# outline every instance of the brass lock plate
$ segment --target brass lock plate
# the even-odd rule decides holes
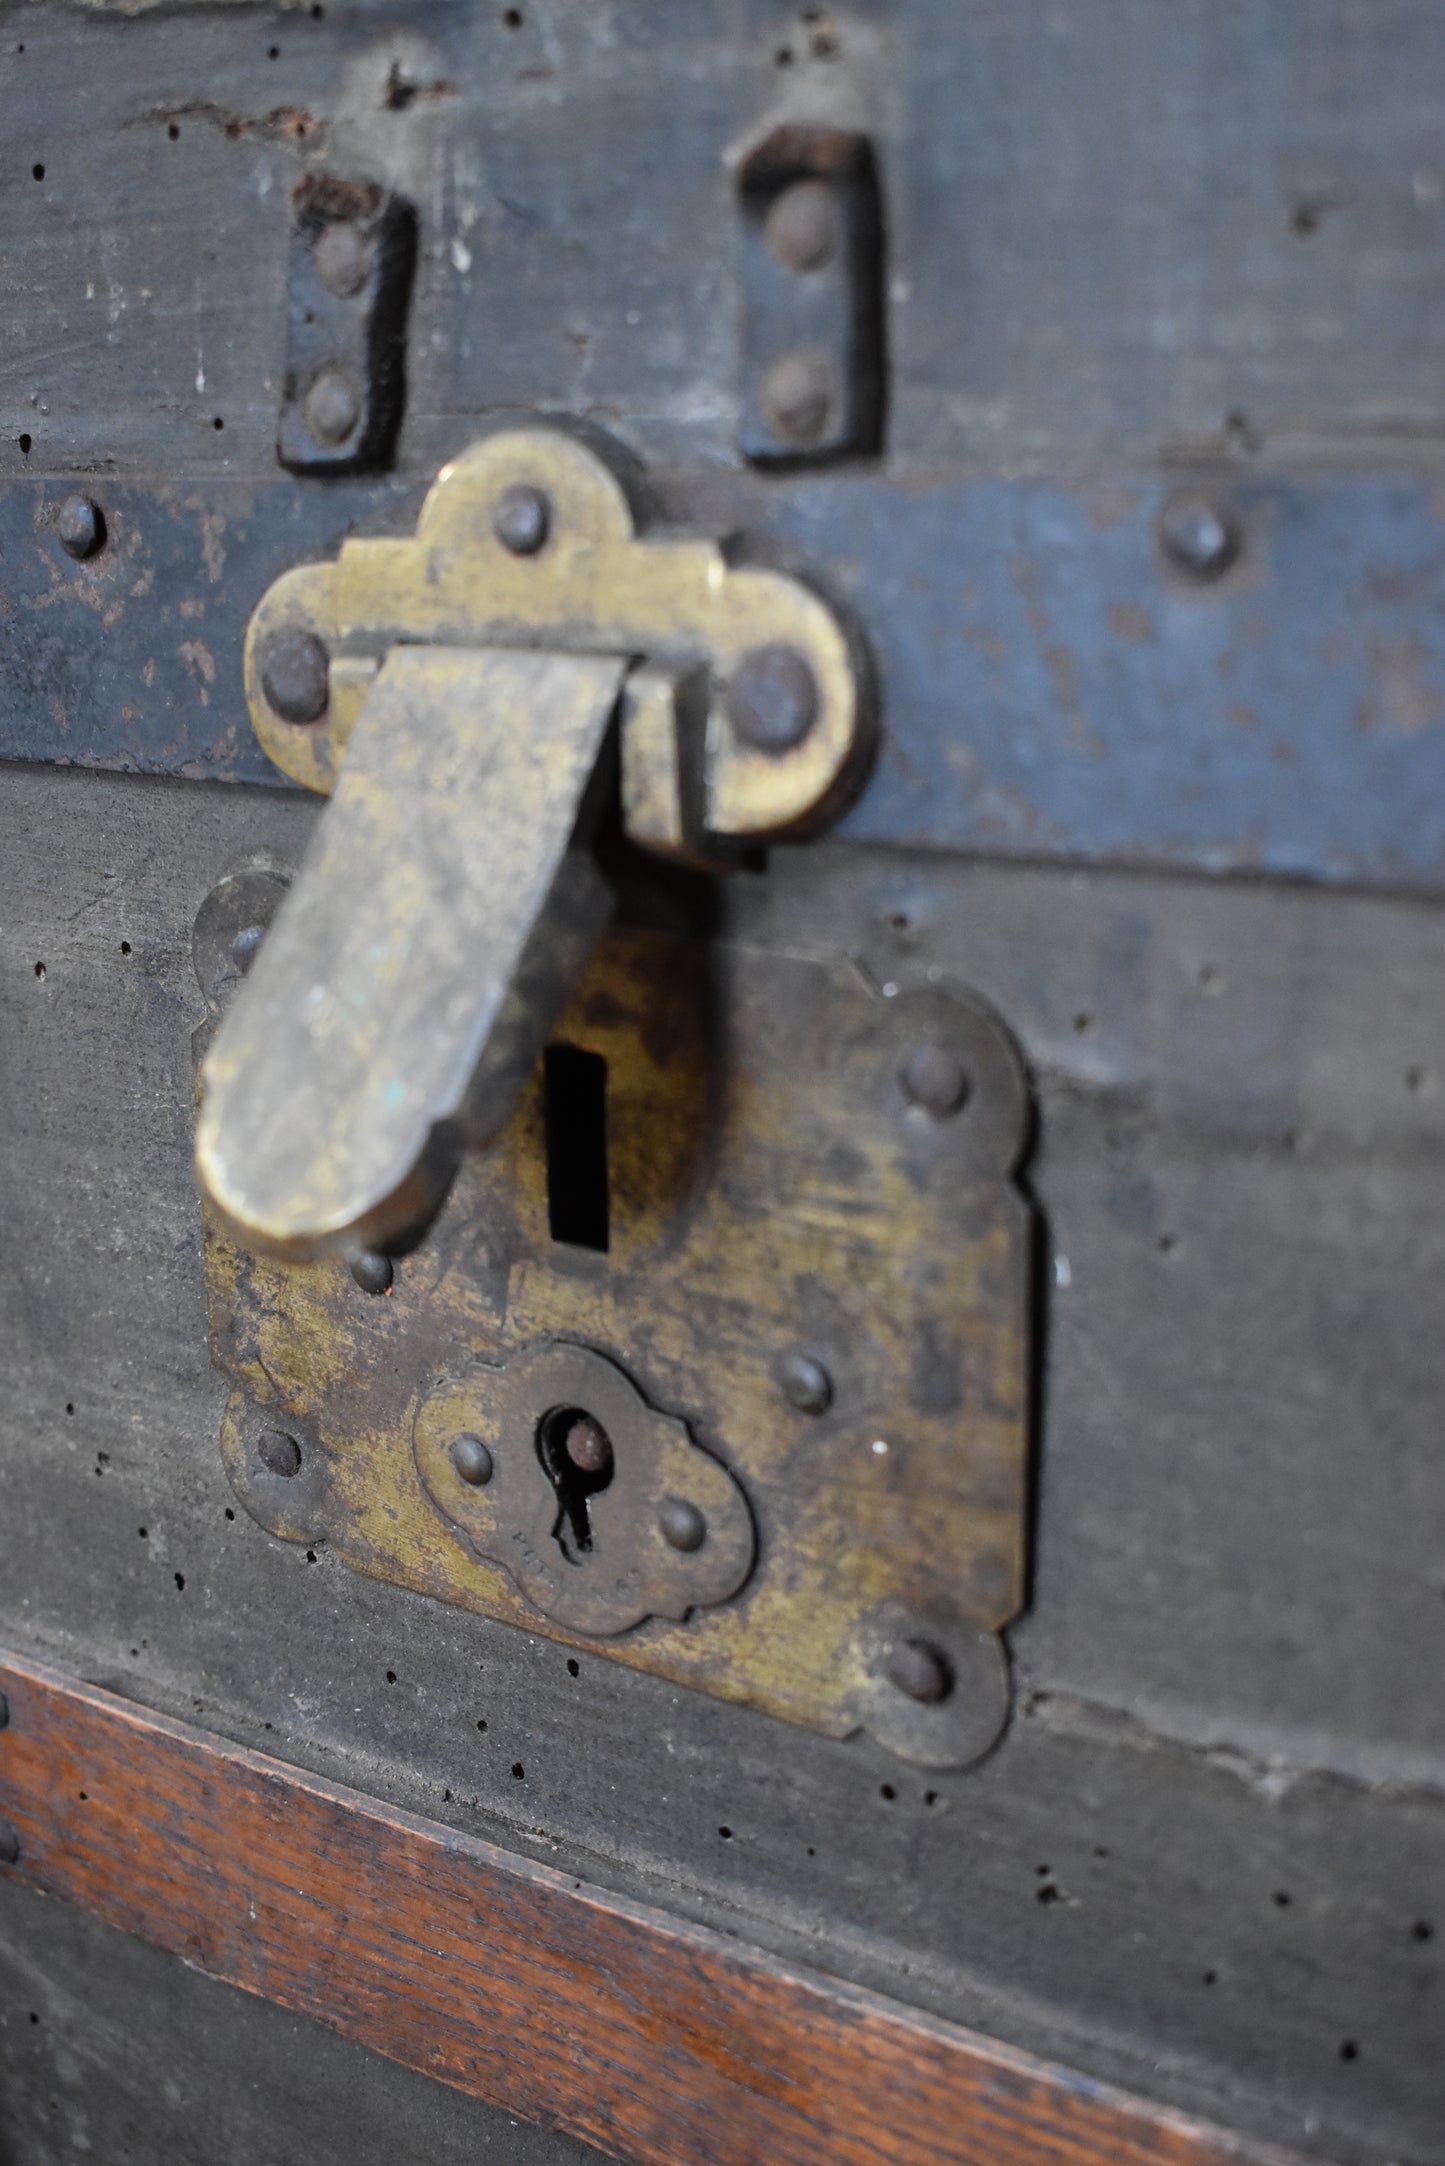
[[[1029,1126],[1026,1080],[1008,1033],[967,991],[923,982],[876,988],[854,962],[621,927],[603,938],[511,1118],[487,1148],[470,1152],[423,1246],[398,1260],[385,1298],[363,1292],[343,1259],[278,1264],[243,1253],[208,1216],[206,1254],[214,1358],[232,1384],[221,1439],[228,1475],[245,1509],[277,1536],[332,1547],[364,1572],[838,1737],[863,1728],[902,1756],[926,1765],[966,1764],[994,1742],[1008,1710],[1000,1631],[1023,1601],[1028,1413],[1029,1210],[1012,1177]]]

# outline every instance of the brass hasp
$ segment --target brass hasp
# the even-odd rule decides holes
[[[555,428],[527,427],[488,437],[441,471],[410,538],[348,539],[335,562],[293,568],[263,595],[247,631],[244,681],[254,727],[270,755],[292,779],[332,797],[310,852],[204,1062],[196,1155],[203,1192],[244,1246],[294,1262],[394,1245],[425,1224],[447,1191],[464,1149],[500,1128],[610,913],[611,895],[590,851],[613,742],[619,749],[621,826],[631,840],[663,855],[714,863],[744,847],[812,832],[848,800],[871,750],[871,720],[857,652],[829,605],[792,575],[735,563],[715,542],[641,536],[624,486],[596,450]]]

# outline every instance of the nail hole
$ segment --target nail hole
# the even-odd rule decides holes
[[[213,418],[212,424],[213,430],[218,432],[223,430],[225,425],[223,417],[217,416]]]
[[[1273,1893],[1272,1900],[1275,1906],[1282,1909],[1290,1907],[1292,1903],[1292,1896],[1288,1891],[1278,1890]]]
[[[32,168],[32,174],[35,181],[40,182],[44,180],[46,170],[43,163],[35,163]]]
[[[234,1522],[235,1516],[234,1510],[229,1507],[225,1507],[223,1515],[228,1522]]]
[[[578,1662],[575,1658],[568,1658],[566,1666],[569,1675],[574,1678],[580,1676],[580,1666]]]
[[[28,433],[21,433],[17,439],[19,448],[23,455],[28,455],[32,447],[32,436]]]
[[[175,1585],[178,1591],[184,1591],[185,1583],[184,1575],[177,1571],[174,1575]]]
[[[1209,1969],[1202,1973],[1201,1982],[1206,1986],[1213,1986],[1217,1981],[1217,1972],[1213,1969]]]
[[[123,940],[120,944],[120,951],[123,956],[130,956],[132,952],[132,946],[129,941]]]
[[[37,980],[44,980],[47,974],[46,964],[42,961],[37,961],[34,965],[34,974]]]
[[[717,1833],[721,1839],[728,1840],[732,1839],[733,1832],[729,1826],[719,1826]]]
[[[168,127],[167,133],[170,140],[175,141],[179,139],[180,131],[178,125],[173,122]]]
[[[896,1791],[893,1785],[885,1783],[880,1786],[880,1796],[886,1801],[893,1801],[896,1797]]]
[[[1422,1944],[1430,1942],[1433,1937],[1433,1926],[1427,1920],[1418,1920],[1412,1925],[1410,1937],[1414,1942]]]
[[[1093,1028],[1093,1017],[1087,1012],[1081,1011],[1073,1017],[1073,1029],[1077,1035],[1087,1035]]]
[[[1353,2062],[1359,2058],[1360,2050],[1357,2040],[1347,2039],[1340,2043],[1338,2050],[1338,2058],[1343,2062]]]
[[[479,1733],[486,1733],[489,1725],[485,1719],[478,1719],[476,1723],[476,1727]]]
[[[511,1773],[513,1778],[519,1780],[525,1779],[525,1770],[524,1766],[520,1761],[512,1764]]]
[[[508,8],[503,12],[502,20],[505,27],[510,30],[518,30],[522,25],[523,18],[521,11],[516,8]]]
[[[394,1684],[397,1680],[397,1673],[388,1669],[385,1673],[385,1679],[388,1684]]]

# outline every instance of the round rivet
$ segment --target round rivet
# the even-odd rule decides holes
[[[17,1830],[8,1822],[0,1820],[0,1865],[13,1865],[18,1861],[21,1853],[20,1839]]]
[[[900,1072],[900,1084],[911,1102],[937,1119],[949,1118],[960,1110],[968,1097],[969,1081],[967,1071],[956,1055],[936,1043],[924,1042],[911,1051]]]
[[[353,1280],[360,1289],[370,1295],[382,1295],[388,1292],[393,1284],[394,1268],[391,1259],[378,1252],[365,1250],[351,1261],[350,1270]]]
[[[724,707],[734,734],[743,745],[774,758],[794,750],[807,737],[817,719],[817,687],[810,667],[797,651],[781,643],[757,647],[744,655],[728,677],[724,693]]]
[[[1176,496],[1166,504],[1160,519],[1159,538],[1165,553],[1178,568],[1203,582],[1217,578],[1237,559],[1241,543],[1240,529],[1230,513],[1205,495],[1191,492]]]
[[[56,533],[62,547],[69,556],[78,561],[83,561],[95,555],[103,545],[105,537],[105,521],[99,506],[90,498],[80,493],[65,498],[56,520]]]
[[[268,1471],[283,1479],[292,1479],[300,1470],[302,1455],[299,1443],[293,1436],[278,1429],[265,1429],[257,1441],[257,1455]]]
[[[910,1638],[894,1643],[889,1649],[882,1668],[888,1681],[907,1697],[922,1704],[937,1704],[948,1697],[954,1682],[952,1667],[943,1651],[933,1642],[920,1638]]]
[[[296,725],[313,723],[325,713],[329,698],[329,656],[326,648],[317,635],[294,626],[274,632],[265,643],[259,656],[261,689],[270,707],[282,720]]]
[[[493,514],[493,532],[502,546],[514,555],[529,556],[538,553],[547,541],[551,526],[552,509],[550,500],[543,490],[527,484],[515,484],[506,489],[496,503]]]
[[[833,1390],[831,1378],[826,1368],[813,1357],[799,1352],[790,1352],[779,1362],[777,1373],[778,1381],[786,1398],[800,1412],[815,1415],[825,1412],[832,1402]]]
[[[815,446],[826,430],[834,406],[834,373],[826,356],[818,351],[806,350],[786,353],[767,370],[759,390],[759,406],[769,430],[782,441],[800,450]]]
[[[457,1437],[449,1448],[449,1456],[459,1478],[470,1486],[483,1488],[491,1480],[494,1470],[492,1453],[482,1439],[473,1434],[467,1433]]]
[[[335,369],[327,369],[317,376],[306,395],[305,416],[311,432],[321,443],[339,446],[355,429],[360,417],[360,405],[355,387],[345,374]]]
[[[776,261],[784,267],[800,273],[820,269],[828,263],[837,250],[839,230],[838,200],[833,186],[818,178],[805,178],[786,186],[774,199],[766,215],[763,228],[765,242]]]
[[[699,1550],[706,1536],[706,1520],[698,1507],[685,1499],[667,1498],[659,1511],[659,1525],[667,1543],[678,1552],[689,1553]]]
[[[339,297],[349,297],[358,292],[365,280],[370,265],[371,249],[354,224],[344,219],[326,224],[317,236],[312,251],[317,274],[327,290]]]
[[[606,1471],[613,1464],[613,1448],[609,1438],[599,1424],[587,1416],[573,1422],[567,1432],[564,1447],[568,1458],[579,1471],[595,1475]]]

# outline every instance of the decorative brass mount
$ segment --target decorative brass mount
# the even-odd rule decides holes
[[[627,834],[662,853],[695,858],[812,830],[843,802],[870,744],[855,652],[827,604],[784,573],[735,565],[711,542],[639,539],[626,492],[596,452],[561,431],[534,428],[493,435],[443,470],[425,502],[414,538],[348,540],[335,564],[297,567],[263,596],[247,633],[245,687],[258,736],[288,775],[333,797],[314,850],[206,1062],[196,1152],[209,1200],[251,1249],[296,1259],[395,1243],[425,1221],[447,1189],[464,1147],[496,1132],[610,911],[610,897],[586,846],[613,716],[620,709],[621,798]]]

